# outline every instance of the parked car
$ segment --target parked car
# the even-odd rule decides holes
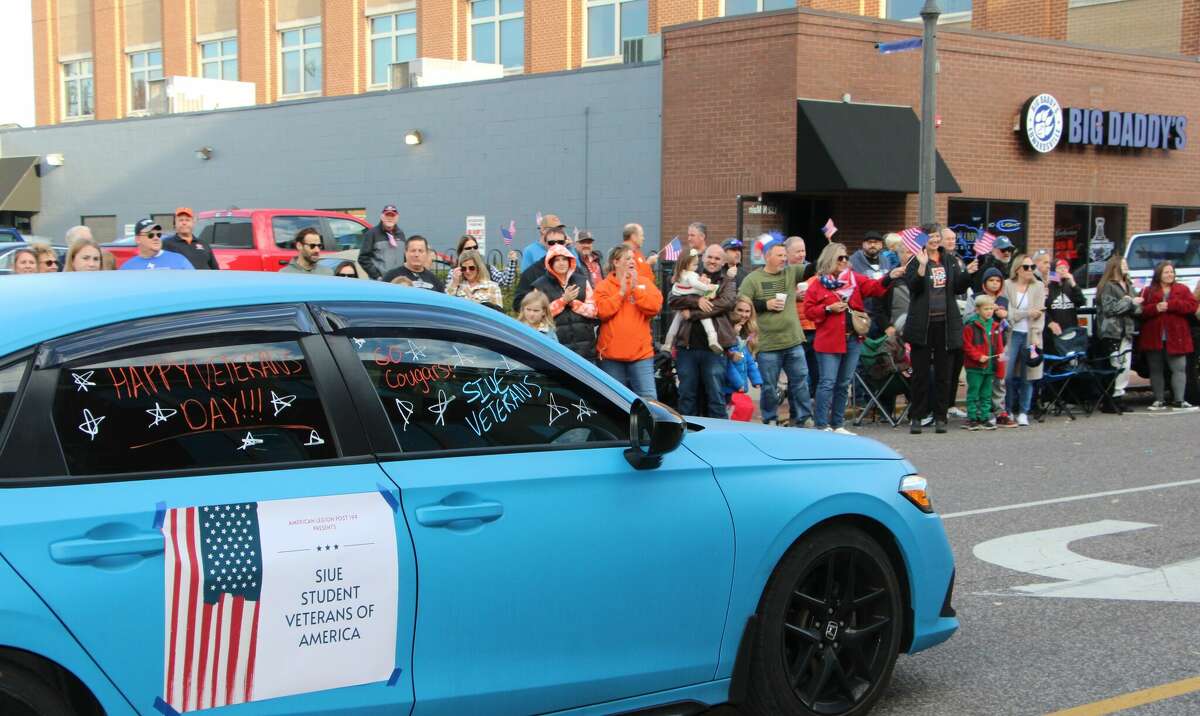
[[[0,340],[0,711],[58,713],[170,713],[250,701],[258,713],[342,714],[422,711],[436,714],[633,713],[671,704],[676,714],[737,698],[746,714],[863,714],[885,691],[897,656],[946,641],[959,626],[951,605],[954,561],[943,527],[913,466],[882,444],[867,439],[689,417],[638,397],[583,359],[502,314],[461,299],[373,282],[284,274],[269,281],[241,272],[148,272],[136,278],[104,272],[0,284],[0,305],[37,305],[39,320],[15,322]]]
[[[0,242],[20,242],[24,241],[24,237],[17,228],[7,227],[0,227]]]
[[[0,276],[12,273],[15,253],[18,249],[25,249],[29,248],[29,244],[24,241],[12,241],[0,243]],[[65,265],[65,261],[67,250],[67,246],[60,244],[51,244],[51,247],[55,252],[58,257],[60,269]]]
[[[1135,292],[1139,292],[1151,282],[1155,266],[1162,261],[1170,261],[1174,264],[1178,281],[1194,289],[1200,279],[1200,222],[1191,222],[1166,230],[1133,234],[1126,243],[1125,257],[1130,269],[1131,282]],[[1092,280],[1091,287],[1084,290],[1088,306],[1094,305],[1096,280]]]
[[[200,211],[193,231],[198,240],[212,247],[222,269],[253,271],[278,271],[296,255],[292,242],[297,232],[306,227],[316,227],[321,234],[327,257],[356,261],[364,232],[370,225],[351,215],[330,211],[291,209],[235,209],[224,211]],[[137,252],[130,236],[125,239],[103,245],[113,253],[119,266]]]

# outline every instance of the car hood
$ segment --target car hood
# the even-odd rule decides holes
[[[751,423],[688,416],[689,425],[703,428],[699,431],[690,430],[684,442],[699,453],[708,452],[707,447],[722,450],[736,449],[737,442],[729,439],[736,436],[768,457],[784,461],[844,459],[898,460],[902,457],[889,447],[877,441],[862,437],[841,435],[817,430],[777,427]]]

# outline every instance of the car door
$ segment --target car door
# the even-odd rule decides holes
[[[382,432],[372,442],[396,441],[380,464],[401,490],[402,504],[412,530],[419,571],[419,610],[414,651],[416,710],[419,715],[540,713],[680,687],[714,678],[731,583],[733,536],[729,511],[709,466],[684,448],[670,453],[657,471],[635,471],[624,458],[629,432],[629,402],[596,371],[588,371],[547,342],[489,316],[390,308],[371,311],[332,306],[323,316],[339,333],[330,340],[366,422]]]
[[[412,702],[410,659],[415,608],[415,567],[410,539],[395,489],[375,462],[340,375],[305,306],[275,305],[150,318],[79,334],[41,345],[15,414],[23,430],[11,432],[0,459],[0,553],[33,588],[139,713],[157,714],[159,702],[179,712],[254,701],[255,712],[280,714],[409,713]]]
[[[297,255],[294,245],[295,238],[299,231],[305,228],[315,228],[322,237],[324,250],[332,249],[327,233],[323,232],[322,216],[279,214],[270,216],[271,240],[260,243],[265,252],[263,258],[264,270],[276,271],[285,266]]]
[[[225,270],[264,271],[262,259],[254,245],[253,227],[251,218],[246,216],[234,216],[227,212],[218,212],[209,216],[201,216],[194,228],[194,235],[212,249],[220,267]]]
[[[358,258],[365,233],[370,228],[359,222],[349,218],[334,217],[324,216],[325,228],[323,234],[328,251],[324,258],[332,258],[354,262],[360,278],[367,278],[366,274],[357,263]]]

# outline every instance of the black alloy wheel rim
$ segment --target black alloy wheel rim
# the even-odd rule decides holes
[[[882,675],[890,659],[887,653],[896,619],[882,570],[874,558],[856,547],[840,547],[821,555],[797,581],[788,602],[781,638],[784,671],[793,694],[812,712],[822,714],[840,714],[852,709],[866,697]]]

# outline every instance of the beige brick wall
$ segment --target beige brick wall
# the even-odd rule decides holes
[[[1173,53],[1180,52],[1182,22],[1183,0],[1122,0],[1100,4],[1086,5],[1069,8],[1067,40],[1083,44],[1129,49],[1150,50]]]
[[[197,0],[170,0],[162,4],[159,34],[162,41],[164,77],[179,75],[184,76],[199,75],[199,52],[195,41],[197,24]]]
[[[256,84],[256,102],[261,103],[275,102],[278,85],[278,37],[275,28],[275,11],[274,0],[261,0],[257,2],[239,2],[238,13],[239,80]]]
[[[93,0],[92,42],[94,63],[95,119],[100,120],[116,119],[126,116],[128,105],[128,78],[124,48],[124,0]]]
[[[364,70],[364,44],[367,32],[367,24],[364,12],[364,0],[324,0],[322,11],[323,21],[322,47],[323,55],[323,82],[324,94],[328,96],[357,94],[365,88],[366,74]]]
[[[1067,39],[1067,18],[1068,0],[1038,0],[1034,2],[1027,0],[972,0],[972,29],[1008,34],[1059,40]]]
[[[54,0],[32,0],[31,22],[33,34],[35,111],[36,125],[47,125],[59,122],[61,70],[59,62],[58,3]]]

